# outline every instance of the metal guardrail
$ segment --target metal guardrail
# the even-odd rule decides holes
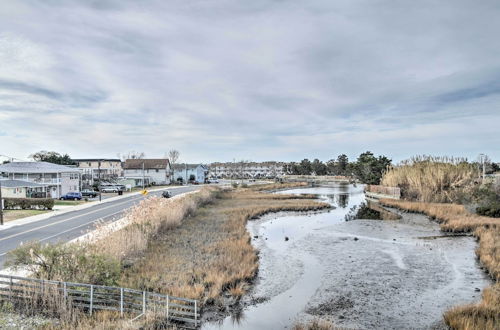
[[[138,314],[136,319],[150,312],[163,316],[165,319],[184,323],[188,326],[196,328],[199,324],[199,308],[196,300],[183,298],[126,288],[45,280],[5,275],[0,274],[0,300],[28,299],[34,295],[54,294],[73,307],[81,308],[91,314],[98,310],[106,310],[117,311],[123,316],[127,314]]]

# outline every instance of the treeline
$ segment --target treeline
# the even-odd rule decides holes
[[[325,163],[318,159],[311,160],[305,159],[299,162],[293,162],[285,164],[284,172],[290,175],[317,175],[321,176],[326,175],[354,177],[363,183],[370,184],[379,184],[383,174],[391,164],[392,160],[383,155],[375,156],[372,152],[368,151],[359,155],[355,161],[349,161],[348,155],[342,154],[335,159],[329,160]]]

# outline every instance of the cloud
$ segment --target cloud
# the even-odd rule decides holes
[[[294,160],[308,157],[326,160],[342,153],[354,156],[369,149],[399,160],[420,152],[475,157],[480,151],[500,159],[500,152],[494,146],[500,142],[493,123],[500,123],[500,57],[500,48],[495,31],[500,30],[498,1],[488,0],[477,4],[459,0],[413,2],[409,1],[282,1],[260,0],[247,2],[221,1],[46,1],[27,1],[0,4],[0,124],[2,152],[22,159],[41,148],[65,152],[75,157],[111,156],[131,150],[145,151],[148,156],[159,157],[172,148],[180,149],[183,160],[203,162],[238,159],[264,160],[269,159]]]

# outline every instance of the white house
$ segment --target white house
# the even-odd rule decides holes
[[[135,186],[141,186],[143,183],[143,179],[145,185],[162,185],[169,184],[171,171],[170,164],[168,159],[127,159],[123,165],[123,175],[125,179],[133,179],[135,182]]]
[[[80,191],[80,172],[78,169],[46,162],[12,162],[6,164],[0,165],[0,176],[4,176],[11,180],[20,180],[40,184],[44,186],[44,191],[47,198],[56,198],[56,199],[69,192],[76,192]]]
[[[82,183],[85,185],[93,185],[97,180],[108,181],[112,182],[123,175],[122,163],[120,159],[111,159],[93,158],[91,159],[73,159],[76,163],[82,174]]]
[[[184,183],[191,181],[195,181],[199,183],[204,183],[208,173],[208,169],[205,165],[199,164],[175,164],[173,167],[173,179],[178,182],[181,181]]]
[[[3,198],[22,198],[41,197],[45,197],[45,186],[41,184],[19,180],[15,180],[3,179],[0,178],[1,193]]]
[[[219,162],[210,164],[210,177],[227,178],[274,178],[284,176],[284,162],[268,161],[266,162],[231,162],[221,163]]]

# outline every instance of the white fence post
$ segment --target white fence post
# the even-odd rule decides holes
[[[91,285],[90,290],[90,315],[92,315],[93,311],[93,295],[94,287],[95,286]]]
[[[195,321],[195,327],[197,327],[197,300],[194,301],[194,305]]]
[[[166,307],[167,311],[167,317],[166,315],[167,319],[167,324],[169,324],[169,299],[170,301],[168,294],[167,297]]]
[[[143,291],[143,314],[147,313],[146,312],[146,291]]]
[[[123,318],[124,308],[124,291],[123,287],[121,288],[120,289],[120,314]]]
[[[12,295],[13,285],[13,281],[12,276],[9,276],[9,299],[12,300]]]

